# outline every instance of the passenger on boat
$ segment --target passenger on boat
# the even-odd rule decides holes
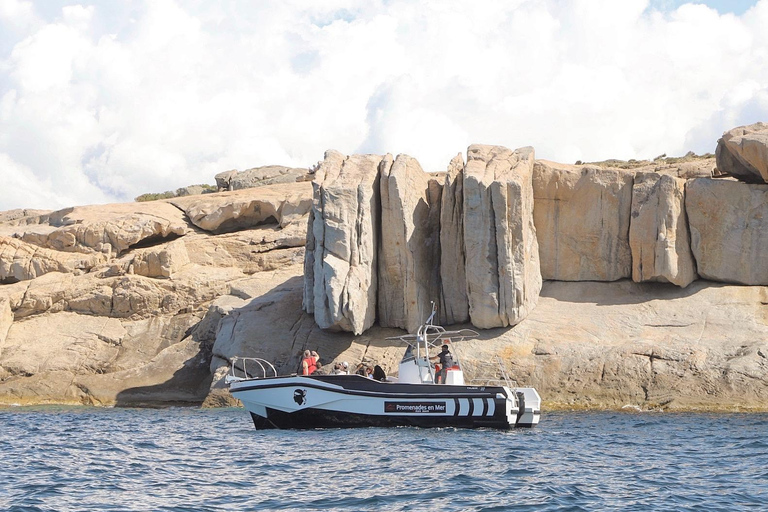
[[[440,371],[435,373],[435,384],[439,383],[444,384],[445,382],[448,368],[453,367],[454,364],[452,355],[449,351],[448,345],[442,345],[442,351],[438,354],[430,358],[430,360],[435,361],[439,360],[440,364]]]
[[[377,365],[375,365],[375,366],[372,373],[371,378],[378,381],[386,381],[387,377],[386,373],[381,366]]]
[[[340,375],[348,375],[349,371],[348,370],[349,366],[347,362],[339,362],[334,365],[334,367],[333,374]]]
[[[358,376],[359,375],[369,378],[373,378],[372,376],[373,372],[373,368],[369,365],[363,362],[358,365],[358,366],[355,372]]]
[[[317,369],[317,362],[318,358],[312,356],[313,353],[308,350],[304,350],[303,357],[301,365],[301,375],[312,375]]]

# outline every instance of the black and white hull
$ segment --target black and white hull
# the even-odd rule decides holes
[[[532,427],[539,422],[541,397],[531,388],[511,388],[504,386],[437,385],[429,383],[411,383],[381,382],[356,375],[315,375],[311,376],[286,376],[232,381],[229,392],[241,401],[250,413],[257,428],[288,428],[297,429],[338,427],[409,426],[430,427],[493,428]]]

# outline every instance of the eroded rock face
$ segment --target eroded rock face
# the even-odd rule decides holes
[[[541,160],[536,162],[533,183],[535,202],[534,218],[538,237],[542,278],[548,280],[577,281],[611,281],[631,277],[632,267],[629,234],[633,179],[632,173],[618,170],[557,164]]]
[[[697,263],[698,273],[702,278],[725,282],[749,285],[768,285],[768,266],[764,264],[766,251],[768,251],[768,185],[747,184],[733,181],[696,179],[687,183],[685,205],[690,225],[692,251]]]
[[[236,170],[230,170],[219,173],[215,175],[215,179],[217,186],[217,191],[220,192],[230,190],[230,182],[233,177],[237,175],[238,171]]]
[[[381,241],[378,260],[378,321],[382,327],[398,327],[413,333],[430,313],[431,303],[439,298],[440,268],[440,200],[443,186],[424,172],[416,160],[406,155],[399,155],[392,165],[382,167],[380,181],[381,205]]]
[[[193,228],[182,210],[166,201],[97,207],[81,207],[55,212],[13,212],[0,216],[0,232],[13,234],[21,238],[0,237],[0,393],[0,404],[67,403],[136,405],[176,402],[201,403],[209,391],[210,352],[221,317],[202,322],[213,301],[243,287],[234,284],[250,273],[263,273],[269,281],[279,269],[302,262],[308,209],[311,202],[311,185],[297,184],[281,198],[268,186],[263,188],[264,203],[276,204],[277,221],[263,226],[246,214],[240,215],[242,231],[217,235]],[[258,189],[229,193],[231,200],[217,199],[209,213],[227,211],[241,213],[247,210],[248,201],[258,201]],[[207,196],[178,198],[189,209],[206,201]],[[31,242],[66,246],[69,252],[40,247]]]
[[[106,257],[100,254],[76,254],[50,250],[41,248],[14,238],[0,236],[0,282],[29,280],[50,272],[59,272],[82,273],[87,271],[106,261]]]
[[[695,263],[691,250],[687,216],[685,208],[685,180],[655,173],[639,173],[635,175],[632,197],[632,209],[629,236],[633,267],[632,276],[635,282],[654,281],[669,282],[685,288],[697,278]]]
[[[311,217],[311,229],[308,233],[305,266],[305,288],[303,309],[313,315],[320,328],[350,331],[359,334],[372,326],[376,316],[378,232],[380,224],[379,211],[380,205],[379,184],[380,174],[386,174],[393,161],[391,156],[361,155],[345,156],[336,151],[328,151],[318,169],[313,184],[314,196]]]
[[[180,271],[186,265],[190,263],[189,255],[184,240],[182,239],[173,241],[158,248],[153,248],[137,250],[132,259],[128,272],[148,277],[163,278],[168,278],[175,273]]]
[[[726,132],[718,142],[716,151],[717,167],[720,173],[728,174],[742,181],[749,183],[768,183],[768,124],[760,122],[751,125],[738,127]]]
[[[167,202],[153,201],[153,202],[82,206],[58,211],[50,214],[49,226],[32,226],[19,237],[27,243],[41,247],[65,252],[102,253],[110,257],[118,256],[134,246],[140,244],[156,243],[184,235],[189,229],[185,216],[180,210]]]
[[[310,181],[312,178],[307,168],[293,168],[276,165],[270,165],[246,170],[242,172],[238,172],[231,176],[228,183],[230,190],[237,190],[255,187],[285,183],[294,183],[304,181]]]
[[[290,185],[275,185],[224,193],[208,194],[201,196],[175,198],[169,201],[185,212],[192,223],[199,228],[214,233],[225,233],[244,229],[262,224],[275,223],[284,226],[306,216],[311,206],[311,183],[294,183]]]
[[[519,323],[536,304],[541,286],[538,247],[533,219],[533,196],[532,181],[534,158],[533,148],[524,148],[514,151],[498,146],[473,145],[468,148],[464,180],[464,234],[466,257],[466,276],[469,313],[473,325],[481,328],[502,327]]]
[[[440,238],[441,258],[440,268],[441,286],[439,316],[442,325],[451,325],[468,322],[469,318],[469,304],[467,296],[467,284],[465,260],[463,186],[464,176],[463,172],[464,166],[463,156],[459,154],[450,161],[445,179],[441,201]]]
[[[307,227],[298,221],[283,228],[275,225],[265,225],[258,229],[251,229],[211,237],[203,234],[189,235],[183,239],[190,262],[199,265],[221,267],[233,267],[241,269],[245,274],[274,270],[303,261]]]
[[[10,300],[4,297],[0,297],[0,354],[2,351],[2,347],[5,341],[9,329],[13,321],[13,313],[11,307]]]

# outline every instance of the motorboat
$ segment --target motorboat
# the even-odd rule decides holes
[[[478,333],[469,329],[449,331],[433,323],[436,311],[433,306],[433,312],[416,333],[386,338],[392,342],[403,342],[406,347],[396,376],[388,376],[378,367],[379,379],[358,375],[277,375],[274,365],[265,359],[250,357],[235,357],[231,362],[231,369],[226,378],[230,393],[241,402],[250,414],[257,429],[309,429],[314,428],[415,426],[421,427],[497,428],[532,427],[539,423],[541,399],[535,388],[514,386],[499,358],[494,362],[497,368],[491,378],[475,378],[465,383],[463,366],[456,348],[465,340],[476,338]],[[445,370],[445,383],[435,383],[436,370],[428,355],[443,345],[449,345],[455,364]]]

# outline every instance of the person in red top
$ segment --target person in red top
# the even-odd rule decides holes
[[[301,363],[302,370],[301,375],[310,375],[314,373],[317,369],[317,358],[313,357],[312,353],[308,350],[305,350],[303,354],[302,365]]]

